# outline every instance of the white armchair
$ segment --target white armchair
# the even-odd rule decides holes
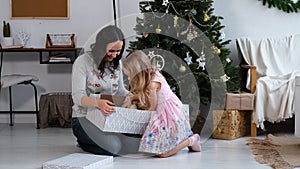
[[[295,97],[295,102],[294,100],[295,106],[295,135],[296,137],[300,137],[300,103],[299,105],[300,101],[300,77],[296,77],[296,82]]]
[[[300,51],[300,35],[293,35],[281,38],[267,38],[261,39],[239,38],[237,40],[237,45],[240,56],[243,63],[247,64],[247,66],[242,65],[242,67],[248,67],[251,71],[248,72],[247,82],[246,88],[255,94],[255,108],[253,112],[252,125],[259,127],[264,128],[264,121],[275,122],[279,122],[292,117],[295,112],[294,106],[295,84],[295,77],[300,75],[300,61],[299,57]],[[251,129],[252,132],[253,127]]]

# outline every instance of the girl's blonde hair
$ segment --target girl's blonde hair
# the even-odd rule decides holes
[[[149,98],[150,91],[149,86],[153,77],[155,74],[155,69],[152,65],[150,60],[146,54],[142,51],[141,50],[137,50],[128,54],[126,58],[122,59],[123,68],[128,71],[130,80],[129,85],[130,83],[130,92],[131,92],[138,97],[138,107],[142,109],[146,109],[150,107],[150,104],[148,100]]]

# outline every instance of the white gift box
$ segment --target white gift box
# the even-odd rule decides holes
[[[103,131],[112,132],[124,133],[139,134],[143,134],[149,122],[151,115],[152,111],[149,111],[133,109],[118,107],[113,107],[115,108],[115,112],[108,116],[104,116],[99,109],[95,108],[89,108],[87,114],[86,118]],[[187,105],[183,105],[183,109],[188,119],[189,115],[189,106]]]
[[[151,116],[151,111],[149,111],[133,109],[118,107],[113,107],[115,108],[115,112],[108,116],[104,116],[99,109],[95,108],[89,108],[87,114],[86,118],[103,131],[112,132],[125,133],[138,134],[142,134],[145,130],[147,126]]]
[[[107,156],[90,154],[78,153],[74,153],[69,155],[43,163],[42,168],[45,169],[98,169],[106,165],[112,164],[113,162],[113,156]]]

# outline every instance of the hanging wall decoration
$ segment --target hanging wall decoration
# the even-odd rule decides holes
[[[262,1],[263,5],[268,5],[269,8],[274,7],[278,8],[278,9],[288,13],[293,12],[298,12],[298,11],[300,8],[300,0],[260,0],[258,1]]]
[[[70,4],[70,0],[18,0],[10,0],[10,10],[11,18],[14,19],[65,19],[69,19],[69,18],[70,10],[69,12]]]

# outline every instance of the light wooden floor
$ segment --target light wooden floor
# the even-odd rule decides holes
[[[15,124],[15,126],[11,127],[7,124],[0,124],[0,169],[41,169],[44,162],[58,158],[76,152],[84,152],[76,146],[76,142],[70,128],[57,128],[35,129],[35,124]],[[115,157],[113,165],[106,166],[107,169],[132,169],[136,168],[151,169],[218,169],[270,169],[268,166],[257,163],[254,159],[250,149],[245,144],[248,137],[245,137],[230,141],[209,139],[202,144],[202,152],[198,153],[189,153],[186,148],[174,156],[163,159],[140,155],[129,155],[121,157]],[[263,138],[265,136],[258,136]]]

